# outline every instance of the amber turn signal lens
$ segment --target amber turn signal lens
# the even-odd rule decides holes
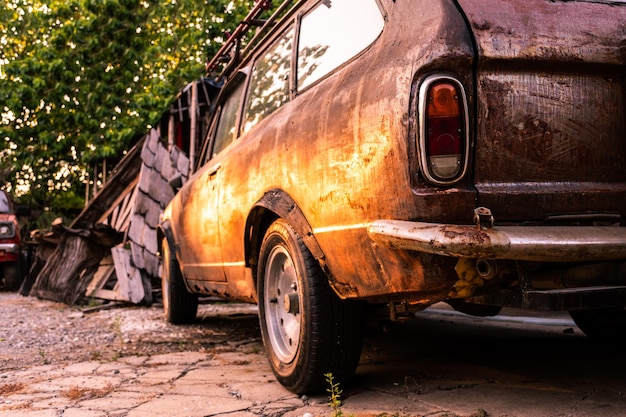
[[[428,100],[428,113],[429,117],[441,117],[460,116],[460,109],[458,97],[454,85],[446,83],[442,83],[434,86],[430,89]]]

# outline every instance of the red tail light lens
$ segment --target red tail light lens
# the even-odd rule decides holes
[[[438,185],[452,184],[462,178],[466,171],[468,154],[467,107],[464,91],[459,81],[450,77],[444,76],[442,77],[430,77],[426,79],[420,90],[420,165],[426,179]]]

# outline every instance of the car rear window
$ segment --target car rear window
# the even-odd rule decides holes
[[[297,72],[297,86],[299,90],[307,87],[352,58],[372,43],[381,34],[384,24],[384,18],[376,0],[324,0],[302,17],[299,34]]]
[[[384,26],[384,17],[376,0],[323,0],[302,16],[299,22],[297,60],[297,90],[306,88],[361,52],[379,36]],[[246,133],[267,116],[290,100],[291,96],[291,74],[294,43],[294,26],[287,28],[256,58],[251,70],[250,80],[241,128],[241,133]]]

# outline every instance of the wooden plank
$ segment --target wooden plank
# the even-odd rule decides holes
[[[156,254],[152,254],[147,251],[144,251],[143,256],[143,260],[145,265],[145,269],[148,274],[153,277],[160,277],[160,260]]]
[[[101,261],[97,271],[95,272],[94,277],[88,286],[86,292],[86,297],[94,297],[94,293],[99,290],[102,289],[111,278],[115,272],[114,266],[113,259],[111,255],[106,255]]]
[[[157,231],[148,225],[144,223],[142,245],[146,251],[152,254],[156,255],[158,251],[157,236]]]
[[[113,290],[99,289],[92,294],[92,297],[106,300],[119,301],[128,301],[122,297],[117,291]]]
[[[130,261],[130,251],[120,246],[111,248],[111,251],[115,267],[115,270],[117,278],[117,292],[121,298],[132,303],[140,303],[144,298],[145,294],[139,271],[132,267]]]
[[[139,269],[145,269],[146,265],[145,264],[144,248],[137,243],[131,241],[130,245],[131,247],[131,252],[134,266]]]
[[[135,178],[127,184],[126,188],[112,198],[112,200],[108,202],[102,201],[106,204],[110,204],[107,210],[103,210],[101,216],[95,221],[97,222],[104,223],[109,216],[120,206],[129,195],[131,195],[136,187],[139,178]],[[118,230],[122,229],[117,229],[113,223],[110,225]]]
[[[161,181],[166,185],[170,179],[176,175],[180,175],[176,170],[176,166],[172,162],[170,154],[164,147],[159,147],[158,153],[159,157],[158,159],[161,163],[157,167],[156,165],[152,168],[158,172],[162,178]]]
[[[143,238],[143,230],[145,226],[144,220],[142,216],[138,214],[133,214],[131,217],[131,222],[128,231],[127,236],[130,241],[142,246],[144,245]]]
[[[179,150],[178,152],[172,154],[174,164],[175,162],[176,169],[184,178],[188,178],[190,169],[190,161],[188,157],[183,152]]]
[[[123,203],[120,207],[120,211],[114,227],[116,228],[116,230],[126,231],[128,228],[130,220],[130,215],[135,205],[135,199],[138,192],[137,187],[133,187],[133,188],[130,192],[125,199]]]
[[[149,135],[145,142],[141,152],[141,157],[143,164],[149,167],[153,167],[154,165],[156,154],[152,149],[157,149],[158,147],[159,139],[158,135]]]

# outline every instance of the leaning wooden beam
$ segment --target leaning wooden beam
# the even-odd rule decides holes
[[[133,188],[141,166],[141,161],[140,154],[143,144],[144,138],[133,147],[114,169],[107,183],[94,198],[90,201],[88,206],[75,218],[69,227],[77,229],[85,229],[90,227],[99,222],[104,222],[112,207],[118,198]]]

